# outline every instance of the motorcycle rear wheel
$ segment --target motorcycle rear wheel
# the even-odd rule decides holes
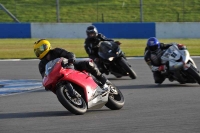
[[[136,74],[128,64],[126,60],[123,58],[121,58],[120,63],[120,64],[124,70],[128,72],[130,77],[130,78],[135,79],[136,79],[137,75]]]
[[[108,102],[104,105],[107,107],[112,110],[118,110],[122,108],[124,106],[125,100],[123,96],[123,95],[119,89],[115,87],[116,91],[117,89],[118,94],[109,94],[108,98]]]
[[[77,103],[80,103],[78,104],[76,104],[68,94],[67,89],[65,86],[59,86],[61,87],[57,88],[56,93],[57,97],[60,102],[66,109],[72,113],[77,115],[81,115],[85,113],[87,110],[87,106],[85,100],[81,97],[73,100],[77,100]]]
[[[196,68],[191,64],[191,65],[187,70],[188,73],[196,80],[199,85],[200,83],[200,74]]]

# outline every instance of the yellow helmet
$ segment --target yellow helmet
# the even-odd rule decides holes
[[[45,39],[42,39],[38,40],[38,41],[34,43],[34,52],[36,56],[40,59],[41,59],[50,51],[51,47],[51,45],[49,41]]]

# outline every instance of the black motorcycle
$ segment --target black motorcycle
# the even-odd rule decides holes
[[[106,74],[107,76],[110,73],[114,75],[118,78],[122,77],[123,76],[129,76],[133,79],[136,79],[137,75],[136,74],[132,69],[130,64],[128,62],[124,54],[117,43],[113,42],[105,41],[103,41],[99,43],[99,48],[98,55],[99,55],[101,59],[100,60],[100,66],[98,66],[101,72]]]

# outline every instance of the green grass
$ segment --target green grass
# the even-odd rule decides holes
[[[33,43],[39,39],[0,39],[0,59],[32,59],[36,58],[33,51]],[[76,54],[76,57],[88,57],[84,49],[84,39],[47,39],[50,41],[53,48],[58,47],[64,48],[65,49]],[[126,54],[126,56],[143,56],[145,45],[146,47],[146,39],[116,39],[114,40],[118,40],[123,43],[121,44],[121,48]],[[200,39],[161,39],[158,41],[166,43],[174,42],[181,43],[186,45],[191,55],[196,56],[200,56]]]
[[[60,21],[64,23],[68,22],[72,23],[99,22],[140,22],[140,0],[59,0],[60,10]],[[146,22],[200,22],[200,0],[143,0],[143,21]],[[57,22],[56,13],[56,0],[39,0],[1,0],[0,4],[2,4],[13,14],[17,17],[20,22]],[[13,20],[4,12],[0,9],[0,22],[13,22]]]

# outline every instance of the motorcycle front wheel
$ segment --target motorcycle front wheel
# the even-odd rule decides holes
[[[130,77],[130,78],[135,79],[136,79],[137,75],[136,74],[129,65],[127,61],[123,58],[121,58],[120,62],[119,62],[122,68],[126,71],[127,71]]]
[[[196,68],[191,64],[191,65],[187,70],[188,73],[196,80],[199,85],[200,83],[200,74]]]
[[[117,94],[114,94],[110,93],[108,97],[108,102],[104,105],[107,107],[112,110],[118,110],[122,108],[124,106],[125,100],[123,96],[123,95],[119,89],[115,87],[115,89],[117,92]]]
[[[72,98],[69,94],[67,88],[67,86],[61,86],[57,88],[56,93],[57,97],[60,102],[66,109],[72,113],[77,115],[81,115],[85,113],[87,110],[87,106],[85,100],[81,97],[76,98]]]

